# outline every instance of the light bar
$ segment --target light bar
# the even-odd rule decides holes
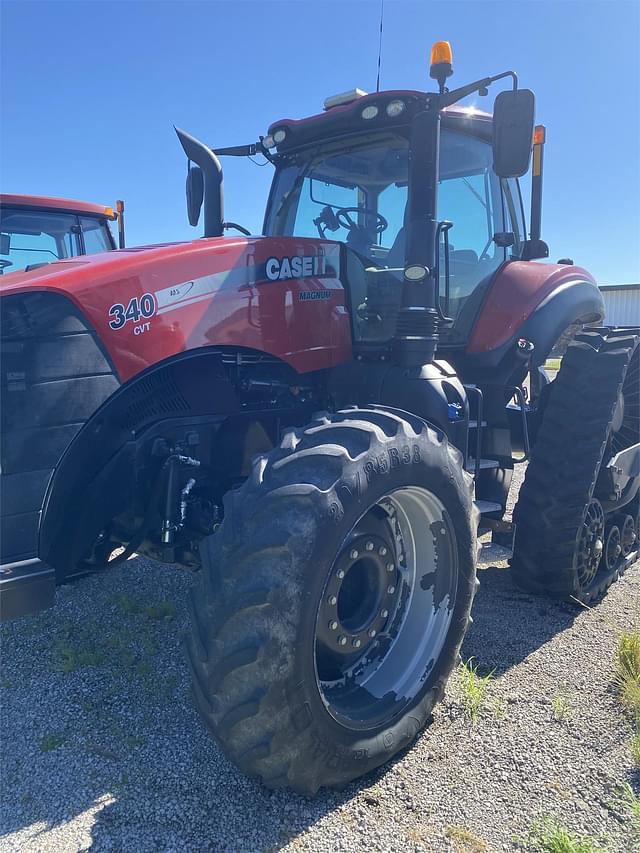
[[[368,93],[358,87],[349,91],[331,96],[326,98],[324,102],[324,110],[326,111],[334,107],[351,103],[359,98],[366,96]]]

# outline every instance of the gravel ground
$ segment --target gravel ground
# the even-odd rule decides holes
[[[433,723],[407,753],[382,770],[339,793],[323,792],[313,802],[282,792],[270,793],[241,775],[226,761],[201,725],[188,697],[188,676],[178,636],[187,625],[183,598],[191,582],[188,574],[138,558],[105,574],[59,589],[56,609],[2,627],[1,727],[2,781],[0,851],[37,851],[289,851],[492,851],[528,849],[524,840],[533,822],[542,815],[554,815],[572,829],[605,840],[611,853],[632,850],[633,829],[622,809],[614,804],[616,787],[627,780],[639,790],[629,746],[633,728],[618,706],[611,684],[613,655],[619,631],[637,624],[640,598],[640,563],[633,566],[596,609],[580,611],[518,593],[510,582],[503,550],[490,546],[483,549],[473,625],[463,648],[463,659],[473,657],[482,672],[495,671],[475,725],[462,708],[459,673],[454,676]]]

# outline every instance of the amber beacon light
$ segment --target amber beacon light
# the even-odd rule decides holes
[[[452,62],[452,50],[449,41],[439,41],[434,43],[431,49],[430,66],[430,76],[438,81],[441,94],[444,90],[444,85],[447,78],[453,73]]]

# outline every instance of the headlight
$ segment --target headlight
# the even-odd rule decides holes
[[[275,141],[272,135],[268,135],[264,137],[263,136],[262,142],[263,146],[268,149],[272,149],[275,145]]]
[[[274,132],[273,137],[275,144],[281,144],[285,139],[287,134],[285,129],[280,128]]]
[[[379,108],[375,105],[367,105],[361,112],[361,117],[365,120],[369,120],[373,119],[377,116],[379,112]]]
[[[425,278],[428,274],[428,270],[425,266],[418,264],[405,267],[404,274],[405,278],[410,281],[419,281]]]
[[[391,118],[397,117],[404,111],[406,107],[405,102],[399,99],[396,99],[389,102],[386,107],[386,114]]]

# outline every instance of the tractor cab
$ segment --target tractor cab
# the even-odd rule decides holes
[[[409,166],[412,117],[424,106],[425,96],[416,92],[384,92],[366,96],[357,90],[327,101],[330,105],[323,114],[298,122],[278,122],[270,128],[267,144],[279,134],[278,156],[274,158],[276,169],[263,229],[265,235],[308,237],[337,240],[345,244],[342,275],[350,291],[355,343],[381,343],[393,339],[398,310],[401,306],[409,212]],[[441,312],[451,320],[442,329],[444,339],[466,340],[473,311],[465,310],[504,261],[521,257],[526,236],[521,195],[516,178],[499,178],[493,168],[491,116],[471,108],[448,108],[442,118],[438,191],[438,219],[451,224],[446,232],[442,228],[437,258]]]
[[[246,156],[261,152],[276,167],[263,227],[264,235],[339,240],[344,246],[339,275],[347,290],[355,348],[373,355],[389,354],[398,365],[417,367],[433,360],[439,341],[461,344],[468,340],[484,292],[500,266],[508,260],[546,256],[546,247],[539,239],[540,183],[532,194],[535,208],[528,240],[517,178],[528,172],[534,136],[534,96],[530,90],[518,89],[516,73],[508,71],[450,91],[444,84],[452,72],[451,48],[447,42],[437,42],[431,52],[431,77],[438,81],[439,92],[395,91],[367,94],[358,89],[327,99],[323,113],[305,119],[277,121],[255,145],[210,150],[180,130],[179,135],[187,157],[197,165],[189,168],[187,190],[190,223],[195,224],[205,199],[205,236],[221,236],[225,225],[222,219],[222,172],[216,155]],[[513,88],[497,95],[493,115],[456,104],[471,94],[486,95],[490,84],[509,77]]]

